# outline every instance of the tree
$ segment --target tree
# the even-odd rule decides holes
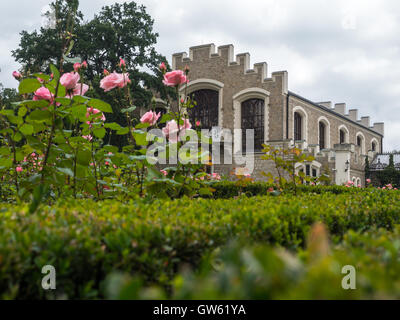
[[[126,115],[119,111],[130,106],[127,101],[121,101],[121,97],[114,93],[105,93],[98,86],[105,69],[111,72],[117,69],[121,58],[125,60],[131,81],[130,88],[133,93],[133,102],[136,107],[150,107],[152,95],[148,89],[159,93],[161,98],[167,98],[169,92],[162,83],[162,74],[158,69],[161,62],[167,62],[165,58],[155,50],[158,34],[153,31],[154,22],[143,6],[139,6],[134,2],[105,6],[92,20],[85,22],[83,15],[79,10],[79,0],[57,0],[51,4],[57,20],[57,28],[42,28],[38,31],[30,32],[22,31],[19,48],[11,52],[16,61],[22,64],[24,73],[44,71],[48,70],[49,61],[60,66],[65,60],[67,64],[64,71],[71,71],[73,63],[77,61],[87,61],[88,67],[86,73],[87,79],[92,89],[88,94],[106,101],[112,105],[114,113],[108,117],[107,121],[116,122],[123,126],[127,123]],[[60,35],[63,30],[74,30],[71,34],[73,41],[67,57],[58,55],[60,51],[53,48],[62,48],[63,44]],[[120,141],[120,137],[106,137],[106,141],[122,146],[127,141]]]
[[[18,94],[16,90],[12,88],[4,88],[2,84],[0,82],[0,109],[4,107],[5,107],[8,109],[9,109],[13,106],[11,104],[14,102],[18,101]]]
[[[370,178],[370,167],[369,158],[368,155],[365,159],[365,178],[368,179]]]

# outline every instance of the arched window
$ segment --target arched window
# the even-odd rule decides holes
[[[365,154],[365,139],[364,135],[360,132],[358,134],[357,132],[356,138],[356,142],[357,146],[361,147],[360,148],[360,152],[361,154]]]
[[[294,115],[294,137],[295,141],[303,140],[302,139],[302,117],[300,113],[299,112],[295,112]]]
[[[194,108],[189,108],[188,112],[190,121],[193,126],[199,120],[201,129],[207,129],[209,130],[213,127],[218,126],[218,113],[219,99],[219,95],[218,91],[213,90],[209,89],[201,89],[190,94],[190,98],[195,104]]]
[[[326,125],[321,120],[319,123],[319,145],[321,150],[325,149],[326,147]]]
[[[242,139],[242,151],[247,150],[246,145],[246,129],[254,129],[254,151],[261,151],[265,142],[264,128],[265,110],[265,103],[263,99],[254,98],[242,102],[241,107],[241,117]]]
[[[378,151],[377,150],[377,145],[375,141],[373,141],[372,144],[371,148],[373,149],[370,149],[374,152]]]
[[[340,144],[345,144],[346,142],[346,133],[342,128],[340,131]]]

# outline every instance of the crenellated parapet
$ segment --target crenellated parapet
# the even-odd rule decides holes
[[[332,108],[332,102],[328,101],[329,102],[318,102],[317,104],[325,108],[335,112],[340,115],[345,117],[350,120],[359,124],[384,136],[384,123],[380,122],[378,123],[374,123],[371,127],[371,120],[369,116],[364,116],[359,119],[359,109],[349,109],[347,114],[346,103],[336,103]]]
[[[251,68],[250,53],[240,53],[235,55],[234,50],[234,46],[230,44],[217,47],[213,44],[207,44],[198,46],[190,47],[188,55],[186,52],[177,53],[173,54],[172,61],[172,67],[174,70],[181,69],[186,65],[197,63],[205,63],[218,60],[218,61],[229,69],[235,69],[240,67],[242,75],[257,75],[260,79],[261,83],[275,82],[278,78],[282,78],[283,89],[282,87],[283,94],[288,92],[288,76],[287,71],[273,72],[269,78],[268,75],[268,64],[264,62],[255,63]]]

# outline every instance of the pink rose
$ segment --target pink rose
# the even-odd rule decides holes
[[[365,181],[369,184],[373,181],[370,179],[368,179]]]
[[[90,135],[85,135],[87,136],[83,136],[81,137],[89,141],[92,141],[93,137]]]
[[[199,127],[201,126],[201,122],[200,121],[196,121],[196,126]]]
[[[174,70],[176,71],[169,72],[164,75],[164,79],[163,81],[164,85],[174,87],[188,82],[188,80],[185,74],[182,70]]]
[[[23,168],[19,166],[17,167],[16,168],[17,173],[18,172],[22,172],[23,170]]]
[[[80,67],[82,67],[80,63],[75,63],[73,66],[74,71],[77,72],[82,68]]]
[[[92,107],[88,107],[90,108],[87,108],[86,118],[88,118],[92,115],[99,115],[94,118],[97,118],[95,119],[100,118],[100,120],[105,121],[106,119],[103,113],[99,110]]]
[[[127,73],[121,74],[114,72],[112,74],[108,75],[104,78],[102,79],[100,83],[100,87],[106,92],[110,91],[115,88],[121,88],[125,87],[129,82],[130,84],[129,76]]]
[[[147,123],[151,125],[155,125],[160,117],[161,115],[161,113],[156,114],[158,113],[152,111],[148,111],[150,112],[145,113],[140,120],[142,124],[143,123]]]
[[[20,73],[16,71],[15,70],[12,74],[15,79],[18,80],[21,78],[22,78],[22,77],[21,73]]]
[[[33,99],[35,101],[41,100],[45,100],[52,101],[53,100],[53,96],[49,90],[45,87],[42,87],[35,91]]]
[[[82,96],[89,90],[89,86],[85,84],[78,83],[74,89],[73,90],[71,94],[68,95],[71,97],[79,95]]]
[[[192,127],[191,123],[190,123],[189,119],[185,119],[184,122],[183,126],[181,126],[181,130],[182,128],[185,129],[191,129]]]
[[[78,83],[80,79],[80,75],[79,74],[75,72],[70,72],[72,73],[67,73],[63,75],[60,79],[60,83],[68,90],[71,90],[75,88]]]
[[[106,69],[104,69],[103,72],[104,75],[106,76],[110,75],[110,72]]]
[[[88,67],[88,65],[86,61],[83,61],[81,65],[81,66],[83,69],[87,69]]]
[[[171,141],[169,142],[176,143],[178,140],[178,130],[179,132],[178,126],[175,120],[170,120],[172,121],[167,122],[166,126],[162,129],[163,134]]]
[[[183,125],[181,125],[178,129],[178,125],[175,120],[170,120],[162,130],[163,134],[168,138],[170,142],[174,143],[178,142],[178,133],[180,130],[180,135],[185,134],[185,131],[189,129],[192,127],[189,120],[185,118]]]
[[[160,170],[161,173],[165,176],[169,175],[168,174],[168,172],[164,170]]]

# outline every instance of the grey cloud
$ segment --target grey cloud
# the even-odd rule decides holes
[[[236,52],[250,52],[253,63],[265,61],[269,64],[269,72],[288,69],[290,89],[312,100],[331,100],[335,102],[346,102],[349,108],[360,108],[360,116],[370,115],[373,121],[378,122],[383,121],[387,123],[385,149],[400,149],[400,104],[400,42],[398,35],[400,24],[400,2],[393,0],[339,0],[335,1],[323,0],[249,0],[245,1],[209,0],[170,0],[166,1],[152,0],[137,1],[144,4],[155,21],[155,29],[160,35],[157,49],[170,60],[173,52],[187,51],[190,46],[212,42],[218,45],[234,43]],[[40,26],[40,9],[51,1],[37,0],[21,0],[14,2],[4,2],[0,4],[0,11],[6,12],[0,26],[5,32],[0,39],[0,82],[8,86],[17,85],[9,74],[19,66],[13,62],[9,50],[17,47],[19,38],[18,33],[24,29],[31,30]],[[113,4],[114,0],[81,0],[81,8],[85,15],[90,17],[104,5]]]

